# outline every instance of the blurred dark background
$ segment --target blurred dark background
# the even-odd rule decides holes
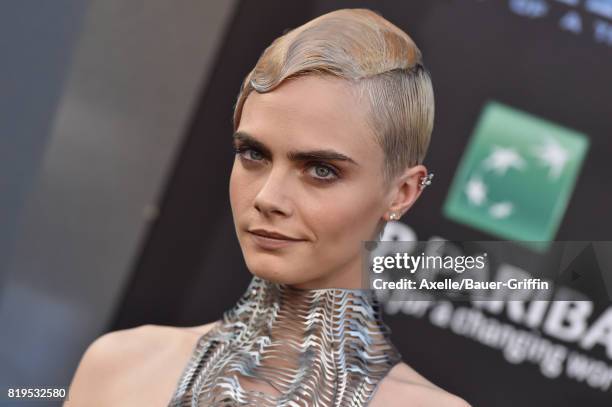
[[[232,112],[240,84],[265,47],[285,31],[333,9],[367,7],[380,13],[415,39],[433,79],[436,98],[436,120],[426,164],[436,175],[434,183],[403,220],[406,230],[422,240],[438,235],[451,240],[494,240],[494,236],[443,217],[442,209],[451,182],[484,104],[492,99],[586,134],[591,144],[557,235],[556,240],[612,240],[612,193],[610,181],[612,81],[612,1],[581,1],[323,1],[133,2],[113,1],[63,2],[34,7],[15,2],[3,5],[0,22],[13,21],[13,25],[0,24],[2,58],[0,140],[0,380],[2,385],[47,384],[67,385],[82,353],[90,342],[104,332],[147,324],[190,326],[214,321],[242,294],[250,280],[234,232],[228,196],[229,174],[234,157],[231,146]],[[428,313],[394,311],[385,316],[406,362],[434,383],[465,398],[475,406],[610,406],[612,371],[612,321],[609,302],[588,297],[593,306],[583,332],[609,318],[609,331],[598,345],[586,350],[578,341],[541,328],[550,314],[537,326],[526,326],[500,312],[482,311],[492,323],[545,339],[549,350],[561,348],[584,359],[579,373],[566,367],[560,374],[546,374],[537,360],[518,360],[499,349],[435,323]],[[451,303],[453,309],[478,309],[478,303]]]

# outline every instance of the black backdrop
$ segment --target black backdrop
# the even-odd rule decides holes
[[[561,240],[610,240],[612,221],[608,213],[612,203],[609,156],[612,151],[612,120],[608,117],[612,106],[612,33],[608,43],[601,31],[602,21],[612,22],[568,1],[357,1],[244,1],[240,2],[217,56],[217,64],[197,106],[180,153],[160,201],[160,215],[152,225],[134,268],[133,278],[117,311],[112,330],[148,323],[175,325],[197,325],[215,320],[243,293],[251,277],[246,269],[234,233],[228,194],[228,183],[233,157],[231,145],[231,112],[242,80],[265,47],[288,28],[293,28],[325,12],[344,7],[366,7],[374,9],[410,34],[423,52],[425,63],[432,74],[436,97],[436,122],[426,165],[436,173],[435,182],[403,220],[423,241],[434,234],[453,240],[494,240],[495,237],[444,218],[441,210],[448,188],[484,103],[491,98],[588,134],[591,145],[556,239]],[[509,363],[500,351],[432,324],[428,318],[399,314],[385,316],[406,362],[437,384],[465,398],[475,406],[612,406],[612,392],[563,375],[549,379],[532,363]],[[559,18],[573,10],[582,18],[582,33],[576,34],[559,29]],[[602,345],[583,352],[611,369],[611,364]],[[599,317],[610,304],[598,302],[589,323]],[[503,314],[488,316],[521,329],[540,332],[511,323]],[[550,341],[578,350],[575,344],[548,337]],[[599,24],[600,34],[593,35],[594,24]],[[545,5],[546,15],[537,16]]]

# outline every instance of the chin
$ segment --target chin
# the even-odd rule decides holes
[[[285,264],[285,262],[277,259],[259,259],[256,261],[247,261],[247,267],[251,274],[253,275],[269,281],[282,284],[289,284],[289,285],[303,282],[303,276],[296,276],[295,274],[297,270],[289,264]]]
[[[257,254],[246,260],[247,267],[252,275],[271,281],[279,282],[286,279],[288,273],[287,266],[284,261],[276,258],[271,258],[267,256],[263,256],[261,254]],[[269,258],[262,258],[267,257]]]

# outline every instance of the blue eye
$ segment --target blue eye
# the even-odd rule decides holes
[[[265,158],[264,157],[262,153],[257,150],[247,146],[242,146],[234,149],[235,153],[239,155],[242,158],[251,161],[260,161]]]
[[[320,163],[315,163],[310,166],[310,168],[315,170],[314,173],[314,178],[323,181],[333,181],[339,177],[338,172],[331,166]]]

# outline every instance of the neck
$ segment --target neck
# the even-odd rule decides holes
[[[390,332],[382,320],[379,303],[372,290],[361,289],[335,288],[304,289],[284,284],[273,282],[254,276],[247,290],[239,300],[236,306],[226,314],[226,318],[234,322],[241,317],[266,316],[266,322],[258,327],[268,329],[278,334],[303,338],[317,330],[317,334],[328,334],[336,340],[355,322],[360,323],[351,327],[368,329],[368,335],[380,335],[382,340]],[[244,308],[244,304],[250,304],[252,309],[248,311]]]
[[[230,310],[226,311],[219,326],[201,339],[192,361],[181,382],[186,386],[174,397],[177,402],[196,395],[201,403],[212,405],[221,400],[238,398],[249,405],[274,406],[296,405],[325,406],[366,405],[377,385],[393,366],[401,360],[401,355],[389,340],[390,330],[382,321],[379,303],[371,290],[334,288],[324,289],[301,289],[273,282],[254,276],[246,292]]]
[[[304,369],[327,369],[327,379],[342,381],[347,380],[348,372],[356,369],[373,379],[400,360],[401,356],[389,339],[390,330],[383,321],[379,303],[372,290],[336,288],[310,289],[300,289],[284,284],[276,283],[254,276],[246,292],[233,309],[226,313],[225,323],[244,325],[244,332],[252,336],[244,342],[261,340],[262,336],[269,345],[261,354],[261,365],[271,370],[288,367],[295,374]],[[275,377],[271,375],[265,380],[274,381]]]

